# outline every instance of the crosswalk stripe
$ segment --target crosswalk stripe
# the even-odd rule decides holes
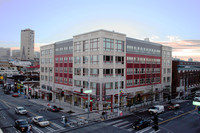
[[[117,123],[122,121],[124,120],[116,120],[118,121],[113,121],[105,124],[109,125]]]
[[[127,124],[119,128],[124,128],[129,126],[133,124],[132,123],[128,123],[130,124]]]
[[[126,121],[113,125],[115,127],[126,124],[127,123],[129,123],[129,121]]]
[[[148,128],[145,128],[142,130],[135,132],[138,133],[142,133],[147,131],[152,128],[150,127],[146,127]]]
[[[130,132],[133,131],[133,128],[129,128],[129,129],[126,130]]]
[[[60,129],[65,129],[65,128],[55,123],[52,123],[54,126]]]
[[[43,131],[38,128],[34,126],[32,128],[38,132],[39,133],[45,133]]]
[[[44,127],[47,129],[53,132],[55,131],[53,128],[49,127]]]

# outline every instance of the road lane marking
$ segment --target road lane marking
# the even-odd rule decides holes
[[[164,118],[159,118],[161,117],[157,118],[162,121],[163,119]]]
[[[117,123],[122,121],[124,120],[116,120],[118,121],[113,121],[105,124],[109,125]]]
[[[129,128],[129,129],[126,130],[130,132],[133,131],[133,128]]]
[[[38,128],[34,126],[31,127],[39,133],[45,133],[43,131]]]
[[[133,124],[131,123],[125,125],[119,128],[121,128],[121,129],[129,126]]]
[[[129,121],[126,121],[113,125],[115,127],[119,127],[117,126],[123,125],[127,123],[129,123]]]
[[[52,128],[50,127],[44,127],[47,129],[51,131],[52,132],[56,131]]]
[[[65,128],[55,123],[51,123],[51,124],[60,129],[65,129]]]
[[[153,127],[148,127],[146,128],[145,128],[142,130],[135,132],[138,133],[142,133],[147,131],[151,129]]]
[[[158,125],[162,124],[171,120],[173,120],[182,116],[190,113],[198,109],[196,109],[195,107],[195,109],[187,112],[179,115],[166,120],[159,123],[158,124]]]

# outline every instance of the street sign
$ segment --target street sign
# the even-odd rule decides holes
[[[200,102],[194,101],[193,100],[193,105],[200,106]]]
[[[92,90],[84,90],[84,93],[92,93]]]

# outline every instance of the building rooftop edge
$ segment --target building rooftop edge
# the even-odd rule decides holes
[[[159,46],[164,46],[164,45],[157,43],[146,41],[133,38],[129,37],[126,37],[127,40],[129,40],[141,42],[154,45]]]
[[[77,37],[78,36],[87,34],[96,32],[103,31],[107,32],[114,33],[126,36],[126,34],[121,33],[113,31],[106,30],[102,29],[97,30],[93,31],[80,34],[72,36],[75,37]]]

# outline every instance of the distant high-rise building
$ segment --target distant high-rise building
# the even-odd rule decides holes
[[[2,48],[1,46],[0,51],[0,59],[3,60],[8,60],[10,57],[10,48]]]
[[[20,55],[20,59],[23,60],[34,60],[34,31],[30,29],[24,29],[26,30],[21,30],[21,42]]]
[[[34,52],[34,58],[40,58],[40,52],[36,52],[38,51]]]
[[[191,58],[189,58],[188,61],[192,62],[194,60]]]
[[[12,58],[15,59],[20,59],[20,50],[12,50]]]

